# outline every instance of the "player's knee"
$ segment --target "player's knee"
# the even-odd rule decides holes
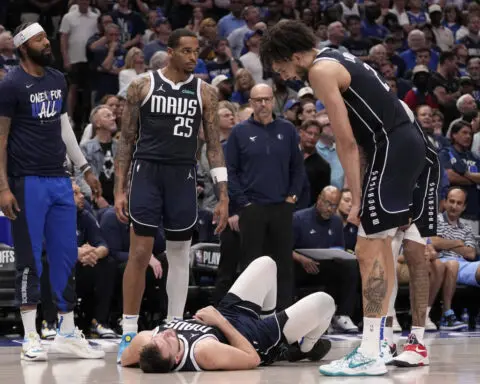
[[[324,292],[317,292],[312,294],[314,298],[316,305],[316,310],[319,315],[325,315],[325,317],[333,317],[336,310],[335,300],[328,294]]]
[[[252,263],[256,263],[264,272],[267,277],[267,273],[270,276],[276,276],[277,272],[277,267],[276,263],[271,257],[267,256],[262,256],[253,261]]]
[[[132,263],[142,267],[146,268],[150,260],[152,253],[152,248],[144,244],[137,244],[132,246],[129,253],[128,259],[129,263]]]

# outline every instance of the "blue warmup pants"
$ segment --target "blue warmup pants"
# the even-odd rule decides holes
[[[20,306],[37,305],[40,299],[40,277],[42,273],[42,263],[41,259],[42,251],[45,245],[49,267],[50,279],[53,299],[59,311],[64,312],[73,310],[76,298],[75,293],[74,268],[77,258],[76,219],[77,211],[73,196],[72,184],[68,177],[48,177],[26,176],[9,179],[10,188],[17,200],[21,211],[17,213],[17,219],[12,222],[12,227],[16,260],[16,299]]]

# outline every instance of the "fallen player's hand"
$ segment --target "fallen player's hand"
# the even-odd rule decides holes
[[[197,320],[207,325],[213,326],[217,326],[222,323],[225,319],[221,313],[212,306],[208,306],[208,307],[200,309],[193,317]]]

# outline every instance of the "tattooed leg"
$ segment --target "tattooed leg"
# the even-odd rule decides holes
[[[426,314],[429,296],[429,276],[428,265],[425,256],[425,246],[416,242],[408,240],[404,240],[404,254],[408,267],[410,279],[410,296],[412,315],[412,326],[421,327],[425,327]]]

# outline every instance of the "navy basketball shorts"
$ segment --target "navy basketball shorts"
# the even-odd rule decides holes
[[[161,223],[166,232],[179,232],[190,230],[195,224],[197,220],[197,210],[196,175],[195,165],[168,165],[146,160],[135,160],[132,167],[129,200],[129,215],[135,234],[142,236],[155,236]]]
[[[412,217],[411,208],[413,197],[413,192],[418,179],[424,169],[426,160],[426,145],[421,132],[416,129],[412,129],[412,124],[397,127],[394,131],[381,138],[377,138],[374,152],[370,156],[370,163],[364,178],[360,216],[363,229],[359,228],[359,235],[373,235],[407,225]]]
[[[288,315],[283,311],[272,315],[263,319],[260,318],[261,308],[257,305],[251,302],[243,300],[234,294],[228,293],[220,302],[218,308],[219,312],[231,323],[233,327],[247,339],[256,350],[261,360],[261,365],[269,365],[275,362],[279,356],[281,343],[286,341],[283,335],[283,329],[288,319]]]
[[[40,278],[42,274],[42,252],[46,249],[53,299],[58,309],[64,313],[73,310],[76,300],[74,278],[74,268],[78,257],[76,229],[77,210],[74,200],[71,180],[67,177],[47,177],[27,176],[9,178],[9,184],[12,192],[16,198],[21,211],[17,213],[17,219],[11,222],[16,256],[16,299],[20,306],[36,305],[40,299]]]

